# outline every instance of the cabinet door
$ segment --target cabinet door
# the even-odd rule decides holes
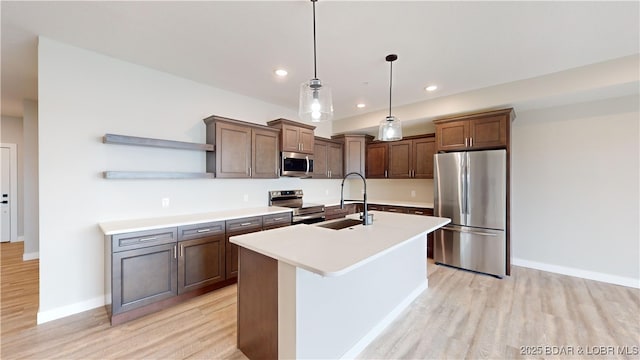
[[[324,141],[315,141],[314,150],[314,158],[313,167],[314,169],[312,177],[315,178],[328,178],[328,164],[327,160],[329,143]]]
[[[412,169],[413,167],[413,178],[420,178],[433,179],[434,169],[435,139],[434,136],[422,139],[417,139],[413,140],[412,156],[413,162]]]
[[[279,157],[278,134],[279,133],[271,131],[258,129],[252,129],[252,161],[250,174],[252,178],[279,178],[278,169]]]
[[[177,264],[176,243],[167,244],[113,253],[112,258],[112,315],[131,310],[173,297],[177,295]]]
[[[475,149],[499,147],[506,147],[507,139],[507,117],[503,115],[497,115],[499,116],[494,116],[470,120],[469,122],[470,136],[470,147]]]
[[[412,175],[411,161],[412,147],[412,140],[404,140],[395,142],[389,143],[389,172],[388,174],[389,178],[410,178]]]
[[[299,138],[299,128],[295,126],[287,125],[282,125],[282,134],[281,132],[282,140],[282,147],[281,151],[299,152],[301,148]]]
[[[365,176],[366,150],[366,145],[365,138],[361,137],[356,137],[344,136],[344,164],[345,174],[352,172],[357,172],[364,176]]]
[[[368,144],[367,147],[366,172],[366,178],[387,178],[388,162],[388,145],[385,143]]]
[[[178,293],[180,294],[225,280],[225,238],[224,234],[221,234],[203,238],[184,241],[178,243]]]
[[[238,246],[230,242],[229,238],[236,235],[240,235],[260,231],[262,230],[262,216],[257,217],[243,218],[226,221],[226,228],[225,253],[226,260],[225,263],[225,278],[228,279],[237,277],[238,271]]]
[[[467,147],[467,140],[469,136],[469,121],[465,120],[453,121],[441,124],[437,124],[436,127],[437,151],[462,150]]]
[[[314,141],[315,143],[314,135],[314,131],[309,129],[299,128],[299,136],[300,148],[299,152],[310,154],[313,154],[314,148]]]
[[[327,152],[327,167],[329,171],[329,178],[338,178],[340,179],[344,177],[343,170],[343,148],[342,144],[330,143],[329,142]],[[317,159],[316,155],[313,156]]]
[[[216,177],[223,178],[249,178],[249,169],[251,165],[251,145],[252,131],[250,127],[242,126],[220,122],[216,122]]]

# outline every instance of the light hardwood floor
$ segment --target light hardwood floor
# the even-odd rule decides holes
[[[486,276],[439,266],[429,263],[429,288],[359,356],[364,359],[414,359],[473,358],[508,359],[521,357],[521,347],[530,346],[529,350],[538,351],[537,346],[547,346],[534,358],[640,358],[640,356],[623,356],[618,354],[618,347],[632,351],[640,346],[640,290],[548,273],[514,266],[512,276],[501,280]],[[1,262],[1,359],[187,359],[246,359],[236,348],[236,287],[232,286],[204,295],[169,309],[111,328],[104,308],[100,308],[37,326],[35,322],[38,302],[38,261],[21,262],[22,243],[2,243]],[[545,355],[545,351],[568,351],[570,346],[574,355]],[[579,346],[591,353],[577,354]],[[595,355],[596,350],[606,356]]]

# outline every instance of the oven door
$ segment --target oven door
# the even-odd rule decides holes
[[[282,162],[281,169],[281,176],[300,177],[309,177],[313,172],[313,156],[311,155],[287,152],[283,152],[281,155]]]

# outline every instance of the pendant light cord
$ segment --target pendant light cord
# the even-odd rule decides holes
[[[314,79],[317,79],[317,69],[316,48],[316,21],[315,8],[315,4],[318,0],[311,0],[313,4],[313,33],[314,45],[313,43],[314,49]]]
[[[390,61],[390,80],[389,101],[389,117],[391,117],[392,96],[392,73],[393,61]]]

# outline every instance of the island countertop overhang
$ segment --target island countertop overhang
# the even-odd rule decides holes
[[[339,230],[328,229],[312,225],[303,224],[261,232],[231,237],[230,242],[269,257],[326,277],[341,276],[391,251],[395,248],[435,230],[449,223],[451,219],[435,217],[372,211],[375,215],[373,225],[366,226],[360,225]],[[358,214],[351,214],[348,218],[358,219]]]

